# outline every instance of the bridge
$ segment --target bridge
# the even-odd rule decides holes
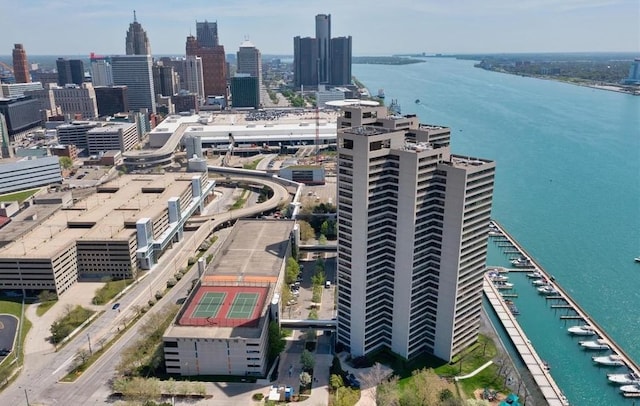
[[[334,319],[330,320],[324,320],[302,319],[281,319],[280,324],[282,328],[288,328],[301,330],[310,328],[315,329],[327,330],[336,331],[337,327],[337,320]]]

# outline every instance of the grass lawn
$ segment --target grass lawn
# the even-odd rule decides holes
[[[36,310],[36,314],[40,317],[46,313],[46,312],[58,302],[56,300],[50,301],[43,302],[39,304]]]
[[[408,361],[387,352],[376,354],[374,361],[391,366],[399,379],[399,388],[404,389],[412,378],[412,371],[424,368],[433,368],[435,373],[443,377],[451,377],[469,374],[497,356],[496,346],[490,338],[480,335],[477,342],[449,363],[432,356],[420,356],[413,360]],[[473,398],[473,392],[477,389],[489,388],[503,392],[507,390],[504,384],[504,378],[498,375],[499,365],[492,364],[473,377],[459,381],[465,398]]]
[[[94,304],[99,305],[106,304],[123,290],[127,286],[133,283],[133,279],[125,279],[123,280],[118,280],[106,282],[104,286],[96,291],[93,301]]]
[[[259,158],[255,160],[254,160],[250,163],[246,163],[243,165],[243,169],[247,169],[254,170],[258,167],[257,166],[262,159],[263,158]]]
[[[40,188],[35,188],[37,189],[32,189],[8,194],[0,195],[0,201],[17,201],[21,203],[28,198],[40,190]]]

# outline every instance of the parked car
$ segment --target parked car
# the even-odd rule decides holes
[[[120,307],[120,303],[115,303],[112,307],[113,310],[115,310],[119,308]]]
[[[357,379],[353,373],[350,373],[347,377],[346,382],[347,380],[348,385],[356,389],[359,389],[361,385],[360,381]]]

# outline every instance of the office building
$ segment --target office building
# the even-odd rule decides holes
[[[226,102],[227,94],[227,66],[225,52],[223,46],[218,44],[217,35],[217,24],[203,22],[201,28],[198,32],[203,35],[199,38],[195,38],[192,36],[187,36],[186,47],[186,56],[196,56],[201,58],[202,62],[204,89],[205,97],[212,96],[223,96]]]
[[[14,44],[14,48],[12,51],[12,55],[15,83],[27,83],[31,82],[29,71],[29,66],[26,52],[22,44]]]
[[[203,274],[187,298],[173,324],[169,326],[162,337],[166,373],[183,376],[210,375],[226,375],[263,377],[267,374],[269,323],[273,321],[278,322],[281,310],[278,296],[283,284],[287,257],[291,255],[293,222],[284,220],[238,220],[211,264],[206,266],[202,261]],[[226,299],[221,302],[215,314],[202,314],[195,308],[222,298]]]
[[[58,126],[56,130],[59,143],[65,145],[75,145],[81,155],[84,151],[84,155],[88,155],[87,132],[90,130],[98,126],[99,122],[85,121],[74,121],[70,123]]]
[[[352,36],[346,37],[331,38],[331,59],[330,84],[336,86],[341,86],[351,84],[352,80]]]
[[[316,37],[318,49],[318,71],[319,83],[329,83],[330,79],[331,61],[331,14],[318,14],[315,18]]]
[[[92,83],[94,87],[103,86],[113,86],[113,78],[110,60],[108,57],[97,56],[92,53],[90,58],[91,66]]]
[[[9,135],[13,136],[19,133],[41,125],[42,122],[40,112],[40,101],[36,100],[29,96],[23,96],[11,99],[0,98],[0,114],[4,115]]]
[[[199,105],[203,102],[205,98],[204,84],[202,63],[202,59],[199,57],[190,55],[186,57],[183,63],[183,76],[180,77],[184,79],[184,86],[181,88],[191,93],[197,95]]]
[[[41,158],[31,157],[8,163],[0,163],[0,194],[8,193],[40,187],[62,182],[61,170],[58,157],[53,157],[50,156]]]
[[[202,47],[213,48],[219,45],[217,22],[209,22],[206,20],[203,22],[196,22],[196,33],[198,44]]]
[[[198,95],[185,91],[181,91],[171,97],[175,112],[181,113],[182,112],[188,112],[193,111],[198,112],[200,104]]]
[[[293,64],[294,72],[294,86],[298,88],[302,86],[318,86],[318,52],[317,39],[308,37],[302,38],[297,35],[294,39],[294,60]]]
[[[152,67],[154,87],[155,95],[170,96],[178,92],[179,79],[171,66],[156,65]]]
[[[137,111],[143,108],[155,114],[156,110],[155,105],[155,98],[152,69],[152,59],[150,55],[128,55],[126,56],[112,56],[111,60],[114,85],[123,86],[127,86],[127,103],[129,109]]]
[[[61,108],[63,114],[67,114],[75,118],[86,119],[90,119],[98,117],[98,112],[95,92],[91,83],[83,83],[80,85],[68,84],[63,87],[50,85],[54,96],[55,104]]]
[[[177,85],[177,90],[187,89],[185,84],[185,80],[184,76],[185,74],[184,70],[185,66],[185,57],[161,57],[158,64],[167,67],[172,67],[174,71],[175,78]]]
[[[82,85],[84,81],[85,72],[84,71],[84,64],[82,60],[74,60],[76,59],[69,60],[62,58],[58,58],[56,61],[56,66],[58,73],[58,85],[63,86],[70,84]]]
[[[32,80],[35,82],[40,82],[44,88],[49,84],[57,84],[58,80],[58,76],[57,72],[54,72],[38,70],[31,72]]]
[[[63,114],[61,109],[56,103],[54,93],[52,88],[58,86],[54,84],[47,84],[44,89],[36,90],[29,90],[25,91],[25,95],[39,101],[40,105],[39,106],[42,121],[46,121],[50,117]]]
[[[86,141],[89,155],[97,155],[109,151],[114,151],[118,150],[123,152],[133,149],[139,141],[136,125],[135,123],[108,123],[108,124],[91,128],[86,134]]]
[[[124,113],[129,111],[127,95],[128,90],[127,86],[99,86],[94,88],[99,117],[112,116],[118,113]]]
[[[126,55],[151,55],[151,51],[149,41],[146,32],[137,20],[135,10],[134,12],[134,21],[130,24],[127,32],[125,41]]]
[[[168,173],[160,175],[123,175],[98,187],[96,193],[77,202],[72,202],[68,210],[59,210],[60,205],[34,205],[25,212],[22,221],[15,219],[9,224],[12,228],[0,235],[0,290],[17,289],[52,290],[59,296],[79,280],[100,281],[106,278],[119,279],[135,277],[139,269],[151,269],[163,252],[172,244],[182,239],[184,226],[189,217],[202,208],[212,192],[215,184],[205,173],[198,174]],[[33,217],[44,219],[33,228]],[[58,163],[58,157],[49,157],[54,161]]]
[[[1,96],[7,98],[13,98],[17,97],[24,96],[26,92],[34,90],[41,90],[44,88],[40,82],[30,82],[28,83],[15,83],[9,84],[3,83],[0,85],[1,91]]]
[[[345,110],[338,131],[338,342],[346,346],[354,357],[365,355],[380,349],[389,349],[407,360],[425,352],[448,361],[477,340],[482,302],[482,282],[486,259],[488,229],[491,211],[495,164],[485,159],[454,155],[449,151],[450,130],[444,127],[416,124],[416,116],[400,117],[385,117],[379,113],[379,107],[359,106]],[[368,121],[374,125],[341,128],[345,120],[357,122]]]
[[[240,46],[237,55],[237,74],[247,74],[250,76],[258,78],[258,82],[259,88],[262,88],[262,61],[261,52],[256,48],[254,44],[247,40],[245,40]]]
[[[248,108],[246,107],[256,108],[260,108],[260,91],[258,78],[251,76],[248,74],[238,74],[232,78],[231,83],[232,106],[235,108]]]

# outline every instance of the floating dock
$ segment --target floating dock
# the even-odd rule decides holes
[[[578,303],[574,301],[564,289],[556,283],[555,278],[548,274],[519,244],[516,240],[507,233],[501,225],[492,219],[493,228],[492,226],[493,233],[489,237],[500,238],[501,243],[505,238],[515,247],[518,249],[521,255],[529,259],[533,267],[526,270],[528,271],[537,270],[546,278],[548,282],[558,293],[558,295],[545,297],[548,300],[561,300],[566,302],[566,308],[570,308],[575,311],[576,316],[560,316],[561,319],[580,319],[585,321],[585,323],[593,327],[597,335],[603,339],[609,346],[612,352],[619,355],[628,369],[635,374],[640,374],[640,367],[607,333],[602,327],[592,320],[586,311],[580,307]]]
[[[540,389],[548,405],[553,406],[566,406],[570,404],[548,371],[544,361],[540,358],[522,329],[495,287],[485,273],[483,284],[484,293],[492,306],[519,354],[522,360]]]

